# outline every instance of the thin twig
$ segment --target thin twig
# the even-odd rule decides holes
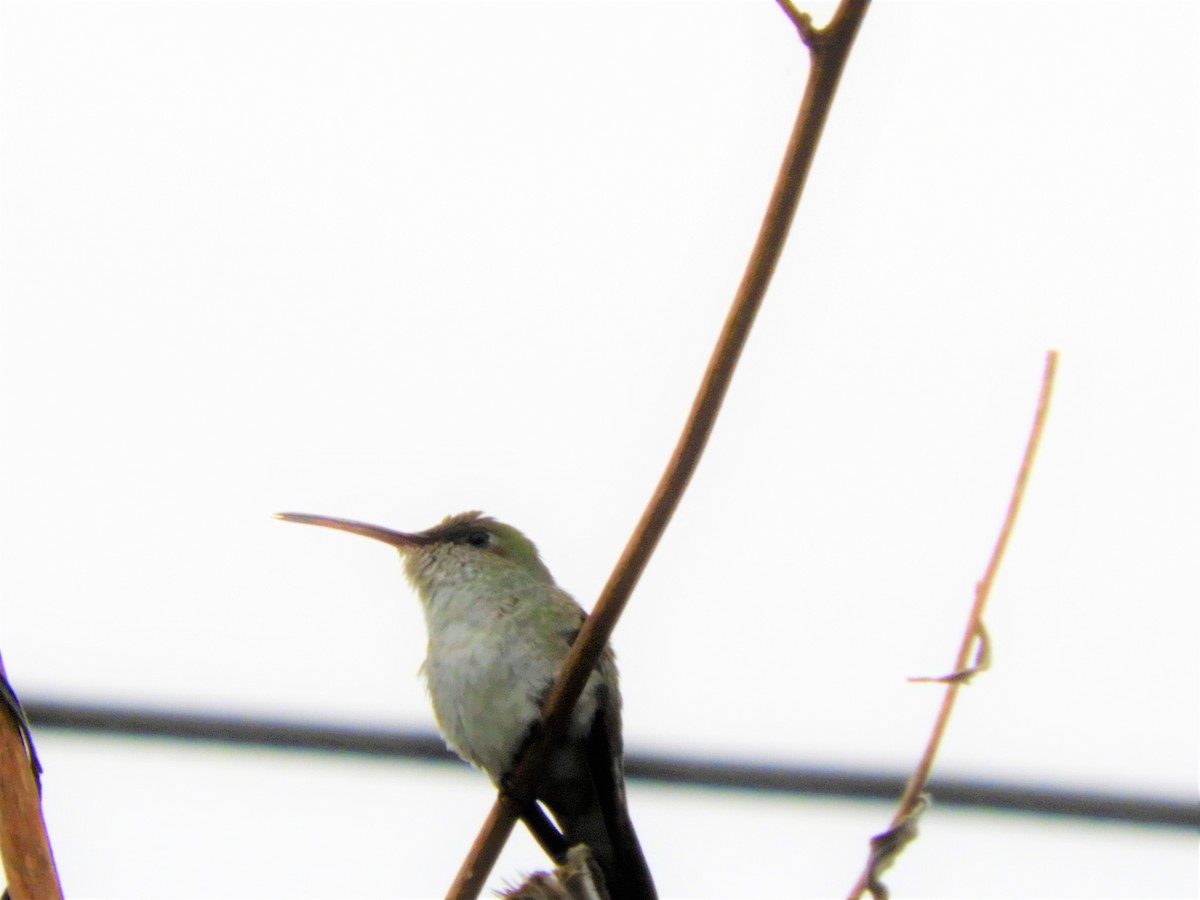
[[[0,711],[0,856],[11,895],[16,899],[61,900],[62,894],[42,814],[32,743],[17,720],[21,710],[17,706],[12,710]],[[6,679],[2,660],[0,660],[0,679]]]
[[[925,750],[902,796],[891,824],[892,829],[899,826],[922,804],[921,798],[929,778],[940,743],[948,723],[960,687],[976,671],[987,665],[988,645],[982,616],[998,569],[1013,529],[1040,441],[1049,409],[1058,357],[1057,351],[1048,351],[1046,359],[1037,410],[1002,528],[983,577],[977,586],[974,600],[952,673],[936,680],[946,682],[946,688],[942,703]],[[870,861],[849,895],[850,900],[857,900],[874,880]],[[972,650],[979,641],[975,665],[970,665]]]
[[[532,801],[540,773],[620,615],[660,539],[699,461],[732,377],[733,372],[780,256],[844,65],[870,0],[842,0],[833,18],[824,29],[816,29],[788,2],[781,3],[809,47],[811,66],[799,113],[750,259],[676,448],[656,489],[591,614],[585,622],[543,707],[544,726],[539,740],[532,742],[517,762],[447,895],[452,898],[477,898],[512,828],[516,815]]]

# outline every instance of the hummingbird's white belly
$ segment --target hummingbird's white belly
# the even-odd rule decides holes
[[[540,705],[569,648],[569,642],[584,614],[572,600],[569,608],[558,607],[560,622],[546,622],[545,598],[514,598],[499,616],[494,594],[486,602],[463,602],[463,596],[436,598],[427,610],[458,615],[437,615],[437,628],[431,627],[429,652],[423,669],[438,726],[453,751],[488,773],[495,783],[506,773],[539,713]],[[601,674],[594,672],[575,710],[571,729],[576,737],[585,733],[594,717]]]

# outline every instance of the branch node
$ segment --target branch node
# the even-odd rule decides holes
[[[957,669],[949,674],[933,677],[911,677],[907,679],[910,683],[968,684],[976,674],[986,671],[990,668],[992,656],[990,639],[981,619],[974,623],[974,638],[978,641],[972,665]]]
[[[894,862],[902,850],[918,836],[918,819],[930,804],[931,799],[929,794],[921,794],[917,799],[911,811],[889,829],[872,837],[870,841],[869,875],[866,887],[875,900],[888,900],[888,890],[881,880],[881,876]]]
[[[777,0],[778,4],[796,28],[803,42],[813,51],[826,42],[827,37],[823,30],[814,26],[811,15],[807,12],[800,10],[792,0]]]

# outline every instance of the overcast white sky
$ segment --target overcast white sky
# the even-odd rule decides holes
[[[4,3],[0,17],[0,651],[22,694],[361,724],[431,725],[421,681],[423,621],[392,554],[372,542],[272,521],[277,510],[327,513],[417,530],[463,509],[482,508],[532,535],[559,581],[590,606],[666,461],[742,268],[801,93],[807,59],[789,23],[769,1],[729,3]],[[843,82],[793,235],[702,466],[616,634],[630,748],[742,759],[902,769],[916,761],[939,696],[904,679],[947,669],[1004,510],[1035,405],[1045,350],[1063,352],[1044,448],[988,614],[995,668],[965,692],[940,758],[944,773],[1189,799],[1197,798],[1200,319],[1200,7],[1191,2],[878,2],[869,13]],[[418,896],[444,892],[493,799],[484,776],[441,768],[45,734],[46,811],[65,887],[73,897]],[[664,896],[844,895],[888,809],[866,803],[742,798],[634,785],[631,808]],[[1196,834],[935,809],[890,880],[897,896],[1196,896]],[[492,883],[542,864],[536,849],[518,834]]]

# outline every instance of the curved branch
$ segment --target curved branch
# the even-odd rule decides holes
[[[788,1],[781,4],[808,47],[812,64],[800,108],[770,200],[745,272],[676,448],[656,489],[591,614],[585,622],[543,707],[544,728],[538,740],[531,742],[515,766],[447,895],[454,898],[477,898],[519,813],[533,799],[538,777],[618,619],[660,539],[698,463],[731,380],[737,362],[780,257],[844,66],[870,0],[842,0],[832,20],[819,30]]]

